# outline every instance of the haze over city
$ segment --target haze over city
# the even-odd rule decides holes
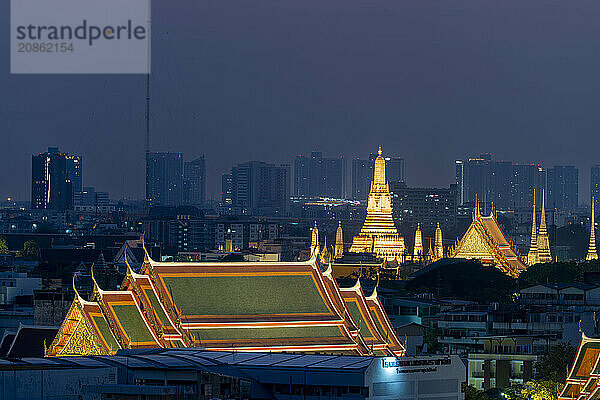
[[[381,144],[386,154],[406,158],[408,184],[415,186],[446,186],[454,181],[453,160],[489,151],[497,158],[547,166],[573,164],[580,169],[580,202],[586,205],[589,192],[589,168],[598,158],[600,115],[597,111],[597,94],[600,88],[600,53],[598,49],[600,3],[593,1],[541,1],[492,3],[462,0],[457,2],[357,1],[250,2],[184,1],[177,2],[155,1],[153,7],[151,146],[152,151],[182,151],[187,160],[202,154],[206,156],[208,197],[219,198],[220,176],[237,163],[252,160],[290,163],[295,155],[317,149],[327,156],[366,157]],[[110,192],[112,197],[144,198],[144,121],[145,77],[137,75],[43,75],[21,76],[8,74],[8,37],[0,37],[0,86],[4,95],[0,101],[1,147],[0,196],[28,200],[30,195],[31,155],[44,152],[49,145],[83,156],[85,183]],[[8,1],[0,5],[0,23],[9,26]]]

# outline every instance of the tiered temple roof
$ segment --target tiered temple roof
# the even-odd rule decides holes
[[[600,399],[600,339],[594,338],[589,338],[582,333],[582,337],[573,363],[568,371],[566,382],[559,396],[559,400],[570,400],[574,399],[585,400]]]
[[[177,347],[202,347],[213,350],[322,352],[346,354],[403,356],[405,350],[393,330],[376,294],[366,297],[363,293],[354,291],[354,296],[364,307],[365,320],[355,320],[355,315],[349,310],[344,293],[348,290],[339,288],[331,273],[331,268],[325,268],[316,253],[306,262],[282,263],[186,263],[156,262],[147,255],[139,275],[129,268],[121,291],[104,291],[95,283],[92,301],[86,301],[77,295],[65,320],[47,353],[53,356],[102,354],[114,354],[118,348]]]
[[[450,252],[450,258],[456,258],[479,259],[485,264],[493,265],[501,269],[508,275],[516,277],[519,273],[527,268],[511,244],[506,238],[497,222],[493,209],[489,216],[481,216],[478,204],[476,203],[472,223],[463,237]]]
[[[389,190],[389,186],[386,180],[385,160],[382,156],[381,146],[378,152],[378,156],[375,161],[374,172],[374,178],[372,182],[367,207],[367,215],[364,223],[358,236],[354,237],[350,252],[361,253],[373,253],[380,257],[390,261],[394,260],[400,262],[404,262],[405,249],[404,238],[400,236],[394,223],[392,216],[392,211],[391,196]]]

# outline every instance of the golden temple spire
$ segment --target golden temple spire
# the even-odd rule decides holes
[[[434,255],[436,260],[442,259],[444,256],[444,250],[442,240],[442,231],[438,221],[437,226],[435,232],[434,251]]]
[[[530,266],[536,264],[538,261],[537,232],[536,223],[536,206],[535,189],[534,189],[533,212],[532,232],[531,235],[530,249],[527,258],[527,264]]]
[[[542,204],[540,225],[537,238],[537,262],[542,263],[552,262],[551,252],[550,251],[549,240],[546,226],[545,213],[545,192],[543,189],[542,196]]]
[[[595,232],[595,197],[592,197],[591,214],[591,221],[590,238],[588,250],[586,257],[586,261],[593,260],[597,260],[598,256],[596,247]]]
[[[413,262],[419,260],[419,261],[422,259],[423,251],[422,235],[420,227],[420,223],[419,223],[416,230],[415,235],[414,247],[413,256]]]
[[[315,254],[319,254],[319,245],[318,230],[316,220],[315,223],[313,230],[312,228],[311,237],[311,248],[310,246],[311,255]]]
[[[431,245],[431,238],[429,238],[429,244],[427,256],[429,260],[430,261],[434,261],[435,257],[432,246]]]
[[[336,233],[336,237],[334,251],[334,258],[337,259],[341,258],[343,255],[343,233],[341,225],[341,221],[339,221],[338,227]]]
[[[327,237],[328,236],[324,235],[324,244],[323,249],[320,254],[323,261],[328,263],[331,262],[331,255],[328,248],[327,243]]]
[[[374,178],[372,186],[383,186],[383,185],[387,186],[386,178],[385,165],[385,160],[382,156],[382,151],[380,145],[378,152],[378,156],[375,161],[374,172]]]

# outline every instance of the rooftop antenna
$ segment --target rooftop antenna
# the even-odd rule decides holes
[[[146,176],[149,159],[150,147],[150,83],[151,61],[151,37],[152,33],[151,26],[151,1],[147,0],[147,26],[150,33],[147,42],[147,58],[146,81],[146,93],[145,116],[146,129],[145,130],[145,164],[144,168],[146,169],[145,174]],[[148,188],[147,175],[146,178],[146,191],[145,196],[146,202],[146,206],[149,207],[148,200]]]

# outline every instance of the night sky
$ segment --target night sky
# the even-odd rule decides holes
[[[580,168],[580,202],[586,204],[589,191],[589,167],[599,161],[600,95],[600,1],[578,1],[394,0],[314,0],[233,1],[223,0],[155,0],[153,4],[152,127],[152,151],[182,151],[187,160],[204,153],[207,159],[209,196],[220,194],[220,175],[235,163],[254,160],[290,163],[295,155],[316,149],[328,156],[365,157],[381,143],[385,154],[406,157],[409,186],[446,186],[454,180],[454,159],[489,151],[495,158],[552,165],[573,163]],[[84,157],[84,185],[111,192],[111,198],[144,196],[144,117],[145,77],[140,75],[9,75],[9,1],[1,1],[0,18],[4,34],[0,36],[0,196],[29,200],[31,157],[52,145]]]

